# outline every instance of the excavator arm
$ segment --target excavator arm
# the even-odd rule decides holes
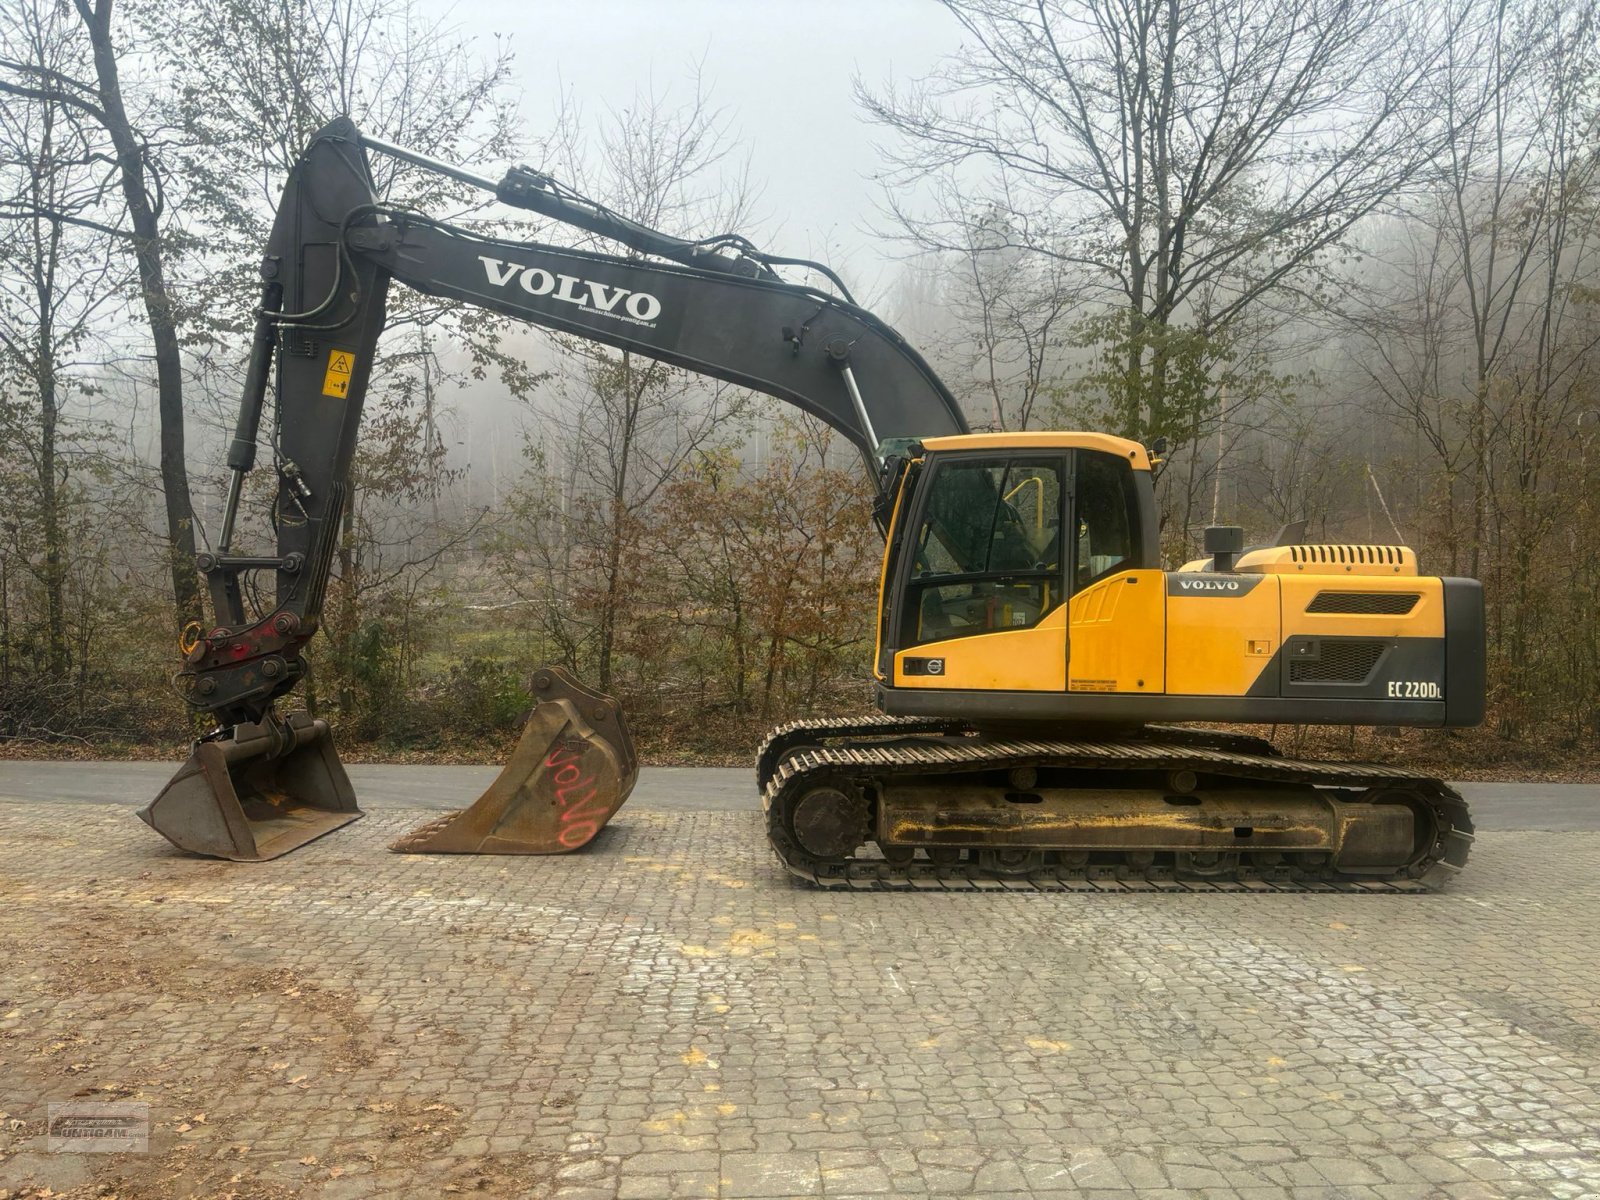
[[[197,560],[208,586],[216,621],[189,643],[177,682],[191,705],[218,723],[167,790],[141,815],[172,840],[191,849],[241,845],[241,817],[224,830],[215,815],[267,805],[278,854],[359,814],[323,723],[300,712],[281,719],[273,708],[307,673],[303,649],[318,627],[346,501],[350,468],[392,282],[644,356],[778,398],[829,424],[858,448],[876,478],[880,442],[967,432],[959,406],[925,361],[888,324],[854,303],[839,278],[820,264],[764,254],[737,234],[689,242],[642,226],[525,168],[496,182],[363,135],[344,118],[319,130],[289,175],[261,266],[262,291],[239,416],[227,458],[231,481],[217,545]],[[632,256],[487,237],[378,198],[366,155],[369,147],[494,193],[499,200],[622,244]],[[235,527],[246,478],[255,467],[267,397],[276,383],[269,445],[277,489],[271,512],[277,547],[269,556],[235,552]],[[547,670],[537,675],[584,720],[620,719],[612,703]],[[778,267],[808,267],[831,282],[839,294],[784,280]],[[323,796],[308,820],[285,818],[294,794]],[[273,602],[252,613],[245,602],[268,573],[274,577]],[[625,730],[603,772],[629,780]],[[271,857],[264,848],[247,846],[230,857]],[[175,836],[176,828],[205,825],[204,836]]]
[[[966,432],[960,407],[920,355],[885,322],[847,299],[781,279],[773,268],[800,260],[764,258],[740,238],[734,255],[648,230],[590,202],[563,194],[546,177],[518,169],[497,185],[405,151],[403,157],[493,190],[501,200],[623,242],[642,254],[679,259],[673,262],[484,237],[376,198],[360,133],[343,118],[320,131],[290,175],[263,263],[264,290],[239,421],[227,460],[233,476],[218,547],[201,558],[218,621],[192,649],[180,678],[194,707],[217,714],[221,725],[263,720],[275,698],[291,690],[305,670],[299,651],[316,630],[339,530],[351,462],[391,282],[639,354],[781,399],[837,429],[873,464],[881,441]],[[271,368],[278,377],[273,446],[278,482],[273,512],[279,547],[271,557],[237,555],[230,548],[243,479],[253,466]],[[239,577],[266,570],[276,574],[276,606],[257,620],[246,617]]]

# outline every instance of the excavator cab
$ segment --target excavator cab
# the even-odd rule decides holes
[[[877,663],[880,707],[892,715],[1025,723],[1134,726],[1155,720],[1464,727],[1483,716],[1483,601],[1477,581],[1419,576],[1415,553],[1403,547],[1282,545],[1244,550],[1240,529],[1219,527],[1207,532],[1213,555],[1172,572],[1161,570],[1152,473],[1147,450],[1135,442],[1096,432],[961,435],[926,439],[902,476],[885,557]]]
[[[1065,691],[1067,603],[1074,594],[1115,572],[1152,565],[1156,542],[1153,494],[1135,473],[1136,466],[1148,471],[1141,447],[1100,434],[1000,434],[928,438],[900,486],[885,560],[877,673],[886,686],[943,687],[955,671],[976,691]]]

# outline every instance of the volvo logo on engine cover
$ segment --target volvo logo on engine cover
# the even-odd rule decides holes
[[[1224,577],[1190,572],[1186,573],[1167,573],[1168,595],[1220,597],[1240,596],[1249,592],[1261,582],[1261,576]]]
[[[518,286],[532,297],[546,296],[603,315],[637,324],[652,325],[663,309],[657,296],[545,269],[484,256],[478,256],[484,266],[488,282],[498,288]]]

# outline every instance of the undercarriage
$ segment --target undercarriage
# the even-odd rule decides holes
[[[1288,759],[1262,739],[1218,732],[1149,726],[1130,730],[1085,729],[1049,739],[974,728],[954,719],[874,718],[797,722],[772,732],[757,765],[770,843],[789,872],[822,887],[1034,890],[1429,891],[1463,867],[1473,842],[1472,825],[1465,801],[1443,782],[1394,767]]]

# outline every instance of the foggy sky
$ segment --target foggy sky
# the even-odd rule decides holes
[[[588,116],[598,119],[609,105],[621,107],[639,87],[690,99],[696,63],[703,63],[703,81],[713,102],[729,110],[730,127],[749,151],[752,181],[759,193],[760,244],[776,253],[824,259],[839,267],[858,296],[881,296],[894,277],[889,248],[875,244],[870,233],[877,191],[868,178],[878,165],[872,142],[885,134],[865,121],[852,99],[852,78],[858,74],[870,85],[926,74],[961,41],[955,21],[934,0],[809,0],[805,3],[777,3],[770,0],[472,0],[471,4],[424,0],[430,9],[487,43],[492,34],[511,35],[528,134],[536,137],[566,90]]]

